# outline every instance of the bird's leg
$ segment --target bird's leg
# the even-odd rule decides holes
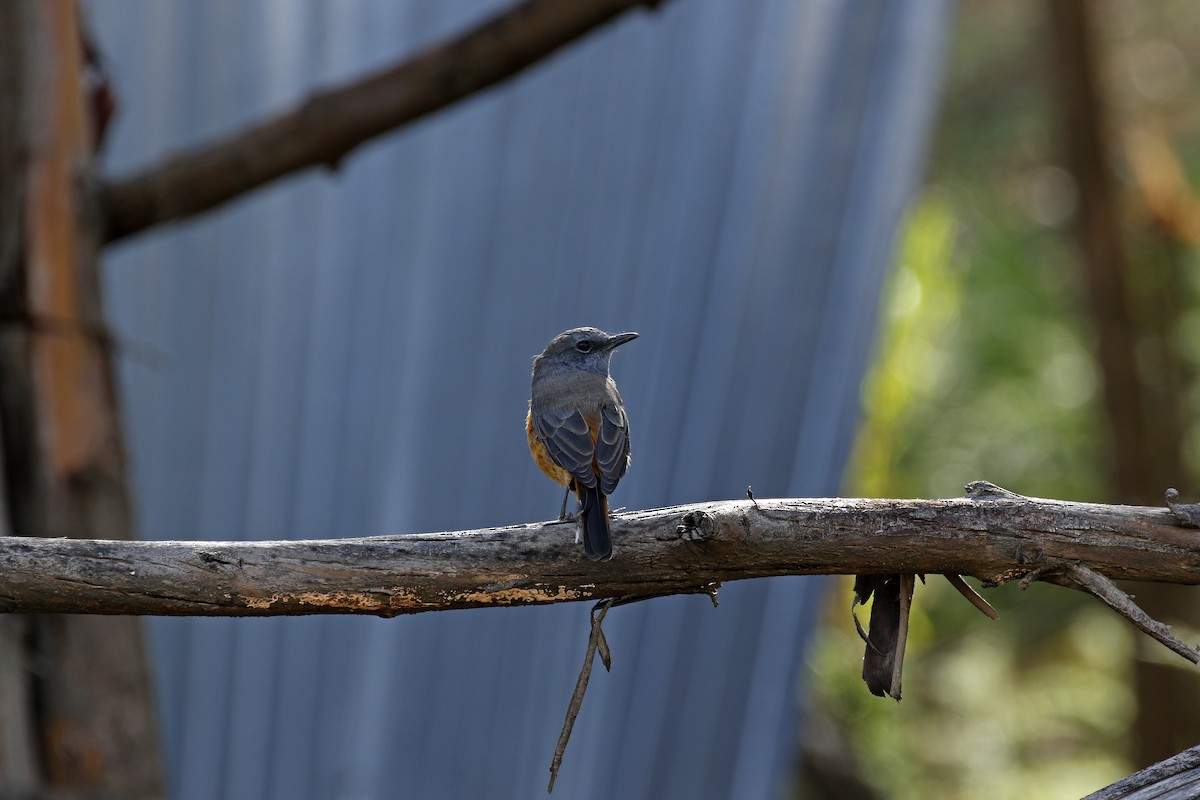
[[[568,486],[565,493],[563,502],[560,511],[559,522],[572,522],[576,521],[576,515],[567,512],[567,504],[571,494],[571,488]]]
[[[560,511],[559,522],[580,522],[580,518],[578,514],[570,513],[567,510],[567,503],[572,493],[572,489],[574,485],[573,480],[567,488]],[[582,524],[576,525],[575,538],[575,544],[582,544]]]

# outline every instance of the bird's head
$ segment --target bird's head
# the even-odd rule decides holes
[[[612,354],[615,348],[638,337],[636,332],[626,332],[610,334],[593,327],[581,327],[568,330],[554,337],[543,352],[533,359],[534,373],[546,369],[569,369],[599,373],[608,375]]]

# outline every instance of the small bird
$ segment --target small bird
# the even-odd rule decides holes
[[[585,554],[596,561],[612,558],[608,497],[615,489],[630,461],[629,425],[622,399],[609,372],[613,349],[638,337],[632,332],[609,334],[592,326],[568,330],[553,338],[544,351],[533,359],[530,406],[526,422],[528,442],[535,462],[546,475],[567,489],[559,520],[570,519],[565,510],[570,491],[576,493]]]

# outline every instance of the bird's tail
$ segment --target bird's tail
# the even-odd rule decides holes
[[[586,555],[593,560],[607,560],[612,558],[612,548],[608,512],[608,500],[598,486],[592,487],[584,487],[580,496],[581,507],[580,516],[583,532],[583,542]]]

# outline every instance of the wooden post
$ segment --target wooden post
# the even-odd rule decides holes
[[[105,341],[98,273],[99,223],[88,186],[93,147],[92,124],[84,99],[81,25],[74,0],[6,0],[0,4],[0,446],[3,450],[3,528],[16,535],[129,539],[131,530],[121,437],[109,354]],[[163,795],[153,703],[140,624],[135,619],[48,615],[0,623],[0,794],[57,791],[139,798]]]

